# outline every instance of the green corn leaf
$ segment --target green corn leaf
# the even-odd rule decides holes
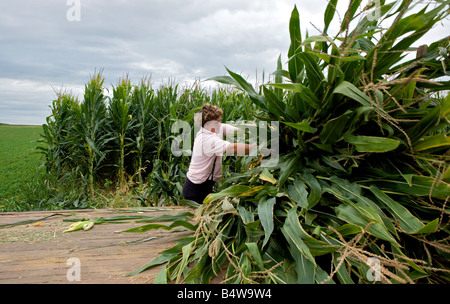
[[[315,92],[321,94],[320,89],[320,85],[323,80],[325,80],[325,78],[322,72],[322,70],[315,59],[311,54],[304,52],[296,54],[296,57],[299,58],[304,65],[309,83],[309,88],[311,88],[313,92]]]
[[[266,102],[255,90],[252,85],[247,82],[243,77],[235,73],[234,73],[227,68],[226,69],[232,78],[239,84],[239,88],[240,88],[247,93],[254,103],[258,105],[262,110],[268,111],[268,108]]]
[[[244,90],[238,82],[231,77],[229,76],[218,76],[210,78],[209,78],[205,81],[210,81],[210,80],[225,84],[234,86],[242,90]]]
[[[302,41],[300,27],[300,17],[296,5],[295,5],[293,10],[291,14],[290,23],[289,21],[290,45],[288,55],[290,59],[288,63],[288,67],[290,78],[293,83],[298,82],[297,78],[301,71],[303,67],[302,62],[295,55],[296,51],[297,52]]]
[[[275,77],[275,83],[280,83],[280,85],[283,81],[283,72],[282,65],[281,54],[280,54],[277,61],[277,70],[273,73]],[[275,94],[279,100],[283,100],[283,91],[280,89],[275,88]]]
[[[274,178],[273,174],[271,174],[267,168],[264,168],[260,175],[259,174],[259,179],[269,182],[275,185],[276,183],[276,179]]]
[[[411,234],[415,233],[424,227],[423,223],[409,212],[408,209],[392,199],[385,193],[375,186],[373,184],[370,189],[376,196],[381,202],[383,202],[388,209],[394,216],[398,221],[399,219],[400,226],[404,231]]]
[[[240,257],[239,260],[239,267],[242,272],[242,276],[243,274],[244,278],[242,278],[244,283],[249,283],[248,279],[245,278],[248,278],[252,269],[251,262],[249,256],[248,256],[245,251]]]
[[[138,221],[136,222],[140,223],[161,222],[166,222],[173,221],[182,220],[186,221],[193,217],[193,214],[189,212],[183,212],[173,215],[169,215],[167,214],[155,217],[148,218],[148,217]]]
[[[336,274],[340,282],[344,284],[355,284],[347,271],[346,267],[340,267],[337,272]],[[333,262],[335,267],[337,267],[339,264],[340,259],[341,255],[340,253],[335,253],[335,258]]]
[[[302,229],[298,220],[297,212],[297,208],[295,207],[289,210],[284,224],[282,230],[283,234],[287,240],[291,242],[294,247],[292,250],[295,249],[299,252],[310,262],[314,265],[316,264],[314,259],[308,247],[302,239],[301,234]]]
[[[101,156],[105,155],[103,154],[105,153],[103,153],[98,149],[96,145],[89,137],[85,137],[86,142],[91,149],[97,154]]]
[[[179,254],[180,253],[174,252],[163,252],[163,253],[149,262],[148,264],[144,265],[140,268],[135,271],[126,274],[126,276],[130,276],[138,274],[153,267],[166,263]]]
[[[338,93],[348,97],[358,102],[364,106],[371,106],[372,103],[370,98],[359,90],[356,86],[349,82],[345,81],[344,81],[339,85],[337,86],[333,92],[334,94]]]
[[[427,196],[431,195],[432,197],[445,199],[450,196],[450,184],[442,181],[437,181],[433,178],[424,176],[413,175],[411,183],[409,183],[403,179],[399,179],[391,178],[376,180],[373,183],[381,189],[388,189],[396,193],[403,194],[409,194],[415,196]]]
[[[291,199],[293,199],[297,204],[299,206],[303,208],[308,208],[308,193],[306,189],[306,185],[298,179],[295,179],[293,184],[289,185],[288,188],[288,193]]]
[[[347,112],[339,116],[328,121],[324,126],[319,136],[320,139],[323,144],[333,144],[340,139],[344,130],[348,127],[348,123],[350,118],[353,113],[352,111],[347,111]]]
[[[345,14],[343,21],[341,24],[340,32],[344,32],[349,26],[348,22],[349,22],[354,19],[353,18],[356,12],[357,11],[362,0],[352,0],[348,9]]]
[[[305,171],[302,175],[303,181],[308,185],[310,192],[308,197],[309,207],[310,208],[312,208],[319,202],[322,195],[322,190],[320,185],[316,178],[310,173]]]
[[[283,226],[281,230],[287,241],[289,245],[290,251],[295,262],[294,264],[294,268],[297,274],[297,283],[304,284],[313,284],[315,281],[315,274],[316,264],[315,260],[311,254],[307,245],[305,244],[300,236],[302,229],[300,225],[298,220],[296,208],[292,208],[288,211],[288,215]]]
[[[176,227],[180,227],[181,226],[193,231],[195,231],[198,225],[194,225],[186,221],[181,220],[177,220],[168,226],[161,224],[150,224],[134,228],[129,229],[121,232],[126,233],[142,233],[150,230],[157,229],[171,230]]]
[[[346,62],[361,61],[366,60],[365,57],[363,57],[359,55],[354,55],[356,56],[349,56],[343,57],[339,60],[341,60],[341,62]]]
[[[308,121],[304,121],[295,123],[289,122],[283,122],[283,121],[281,122],[295,129],[308,133],[313,133],[317,131],[317,129],[311,127],[309,122]]]
[[[331,37],[319,35],[315,35],[317,36],[311,36],[305,39],[304,39],[303,43],[304,45],[309,44],[313,42],[326,42],[334,40]]]
[[[415,152],[417,152],[434,148],[442,148],[447,149],[450,145],[450,137],[445,135],[446,134],[439,134],[437,135],[427,136],[417,141],[413,148]]]
[[[294,268],[297,274],[297,284],[314,284],[315,282],[316,271],[316,266],[315,261],[312,261],[305,257],[299,250],[293,249],[292,254],[295,261]],[[297,248],[293,245],[292,247],[293,241],[289,241],[291,248]]]
[[[300,98],[301,98],[307,102],[312,108],[316,109],[320,109],[321,107],[321,102],[311,90],[310,88],[306,86],[299,83],[287,83],[283,84],[275,83],[266,84],[276,88],[283,89],[294,92],[299,93],[300,93]]]
[[[201,107],[196,107],[192,109],[181,119],[184,121],[185,121],[189,122],[193,120],[194,118],[195,113],[201,110]]]
[[[240,216],[244,224],[248,224],[249,223],[254,222],[254,217],[253,213],[248,210],[244,207],[240,205],[239,205],[235,208],[237,209]]]
[[[407,133],[413,143],[417,143],[422,137],[429,134],[431,130],[435,127],[440,120],[449,115],[450,111],[450,94],[445,98],[443,99],[441,104],[432,108],[427,110],[427,114],[423,116],[423,117],[420,121],[416,123],[410,128],[406,130]]]
[[[331,60],[332,60],[332,56],[326,53],[320,53],[313,51],[306,51],[306,53],[307,53],[318,58],[328,64],[330,64]]]
[[[447,166],[447,167],[442,175],[442,180],[447,183],[450,183],[450,166]]]
[[[338,178],[334,176],[329,179],[331,180],[342,189],[340,196],[345,202],[349,204],[354,208],[358,210],[365,218],[372,222],[379,223],[380,229],[385,230],[389,235],[388,231],[398,237],[397,231],[393,225],[390,221],[386,219],[386,216],[379,206],[367,197],[363,195],[362,188],[356,183],[352,183],[347,180]],[[358,202],[355,205],[354,201]]]
[[[266,184],[267,185],[263,185],[252,187],[244,185],[234,185],[227,188],[217,193],[212,193],[208,195],[205,199],[203,203],[207,204],[215,200],[225,197],[225,196],[240,197],[254,196],[256,195],[261,191],[270,187],[270,185]]]
[[[327,33],[328,28],[331,22],[334,17],[336,9],[337,1],[339,0],[330,0],[326,8],[324,15],[324,33]]]
[[[264,269],[264,263],[262,258],[261,253],[256,243],[252,242],[253,243],[245,243],[246,247],[247,245],[248,250],[253,257],[255,261],[259,271],[263,271]]]
[[[382,224],[382,221],[373,209],[371,211],[370,207],[362,206],[342,204],[335,208],[336,215],[341,219],[349,223],[357,226],[364,230],[367,227],[369,223],[373,223],[369,227],[367,231],[376,237],[387,241],[393,244],[398,244]]]
[[[54,213],[56,214],[51,214],[51,215],[40,218],[22,221],[11,223],[5,224],[1,224],[0,227],[1,228],[21,225],[30,224],[46,220],[48,218],[55,216],[66,216],[66,214],[60,213]],[[73,222],[77,222],[86,221],[86,219],[75,219],[77,220],[73,220]],[[67,220],[62,220],[65,221],[69,221]]]
[[[336,230],[340,235],[345,236],[354,235],[360,233],[362,230],[359,226],[351,224],[343,224],[345,225],[340,225]]]
[[[208,204],[213,201],[222,198],[226,196],[231,196],[235,197],[239,196],[243,193],[247,192],[251,189],[249,186],[245,185],[233,185],[217,193],[212,193],[208,195],[205,199],[203,203]]]
[[[386,152],[394,150],[399,146],[400,142],[399,140],[391,139],[391,138],[368,136],[363,136],[345,135],[344,138],[345,141],[355,146],[356,150],[359,152],[372,152],[379,153]]]
[[[239,89],[247,93],[253,102],[260,107],[263,111],[268,111],[268,108],[265,99],[256,92],[252,85],[247,82],[243,77],[233,72],[226,68],[230,76],[219,76],[207,79],[234,86]]]
[[[290,158],[281,165],[281,172],[279,180],[279,186],[281,187],[285,182],[290,175],[294,172],[295,172],[299,164],[299,161],[297,157],[295,156],[293,156]]]
[[[397,68],[397,63],[405,57],[402,51],[411,47],[414,42],[415,42],[434,26],[434,24],[440,21],[443,14],[438,12],[442,11],[442,5],[427,13],[425,13],[426,8],[419,12],[411,15],[400,20],[395,27],[391,27],[389,31],[385,33],[385,40],[380,43],[380,49],[378,49],[378,54],[383,54],[377,58],[377,59],[374,77],[379,77],[385,73],[389,73],[391,67]],[[367,62],[372,61],[374,54],[369,52]],[[396,42],[394,46],[392,44]],[[398,41],[401,37],[402,39]]]
[[[263,90],[267,103],[267,105],[269,113],[273,114],[279,121],[281,116],[282,117],[290,121],[294,120],[286,111],[286,105],[278,99],[276,95],[270,90],[263,86]]]
[[[431,221],[422,228],[414,232],[414,234],[425,234],[437,232],[436,231],[439,224],[439,218],[434,219],[436,220]]]
[[[316,283],[321,284],[336,284],[334,280],[331,278],[329,278],[329,274],[319,266],[317,266],[315,270],[315,277]]]
[[[176,279],[176,283],[179,283],[181,276],[183,273],[188,264],[189,259],[193,250],[195,241],[192,242],[182,247],[182,257],[181,262],[177,265],[178,273]]]
[[[269,240],[274,228],[273,218],[274,218],[273,210],[276,202],[276,198],[275,197],[269,198],[264,197],[259,201],[258,206],[258,216],[261,221],[265,236],[262,246],[263,247],[266,245]]]
[[[258,220],[251,222],[246,223],[244,228],[246,233],[247,237],[252,238],[259,238],[263,236],[265,236],[265,232],[260,229],[261,222],[262,221],[258,219]]]
[[[167,284],[167,263],[163,265],[163,267],[160,271],[155,277],[153,284]]]
[[[315,238],[306,232],[304,228],[304,224],[302,225],[299,221],[299,228],[298,233],[300,237],[308,247],[310,252],[312,256],[318,256],[334,252],[339,249],[339,246],[322,241]]]
[[[205,270],[205,268],[209,259],[208,255],[207,250],[204,250],[202,256],[199,261],[196,262],[189,273],[184,280],[185,283],[187,283],[195,280],[199,278]],[[206,249],[206,245],[205,248]]]

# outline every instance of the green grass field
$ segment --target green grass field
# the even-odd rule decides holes
[[[39,134],[42,130],[42,126],[23,126],[3,125],[0,125],[0,210],[13,201],[18,202],[22,201],[29,193],[30,186],[38,181],[40,176],[44,174],[46,168],[39,168],[42,161],[42,155],[32,152],[36,145],[35,141],[39,139]]]
[[[140,206],[134,199],[133,192],[123,193],[117,193],[109,189],[96,188],[96,197],[92,200],[87,200],[79,188],[69,182],[62,188],[55,189],[51,181],[51,177],[46,174],[45,166],[40,167],[44,160],[42,155],[33,150],[38,146],[37,140],[42,132],[42,126],[5,125],[0,123],[0,212],[61,209],[84,208],[115,208]]]

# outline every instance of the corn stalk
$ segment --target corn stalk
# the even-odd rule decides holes
[[[133,147],[136,149],[137,163],[134,170],[138,172],[138,180],[140,184],[143,184],[142,170],[145,170],[144,163],[144,147],[146,142],[153,142],[152,134],[154,134],[153,129],[151,124],[154,119],[151,112],[154,100],[154,91],[150,88],[150,84],[143,79],[139,85],[140,86],[136,86],[133,92],[131,102],[132,116],[136,121],[136,130],[133,142]],[[145,151],[148,153],[151,151]]]
[[[113,96],[109,104],[109,113],[113,135],[116,140],[117,149],[119,153],[118,160],[118,178],[119,188],[123,189],[125,185],[125,148],[131,144],[127,143],[131,140],[127,137],[127,133],[134,127],[134,121],[131,112],[131,101],[132,87],[130,81],[127,79],[123,79],[118,86],[113,88]]]
[[[94,176],[101,166],[103,160],[106,156],[105,146],[112,139],[108,128],[106,98],[103,92],[103,79],[101,73],[97,73],[85,87],[84,99],[80,106],[79,111],[75,113],[73,132],[71,140],[73,140],[73,150],[80,153],[80,162],[83,167],[87,169],[83,175],[87,176],[89,193],[92,199],[94,192]]]

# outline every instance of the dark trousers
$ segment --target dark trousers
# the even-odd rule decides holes
[[[187,177],[186,180],[183,186],[183,195],[185,199],[194,201],[202,205],[204,198],[205,200],[206,196],[212,193],[212,189],[215,183],[213,180],[208,180],[203,183],[199,184],[192,183]]]

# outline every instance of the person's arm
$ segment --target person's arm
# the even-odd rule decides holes
[[[235,154],[235,155],[239,153],[239,156],[241,153],[245,153],[243,154],[246,155],[250,154],[251,150],[257,146],[256,144],[252,144],[236,143],[230,143],[227,147],[225,151],[228,154]]]
[[[223,136],[226,136],[227,134],[231,134],[235,132],[240,130],[239,128],[225,123],[222,123]]]

